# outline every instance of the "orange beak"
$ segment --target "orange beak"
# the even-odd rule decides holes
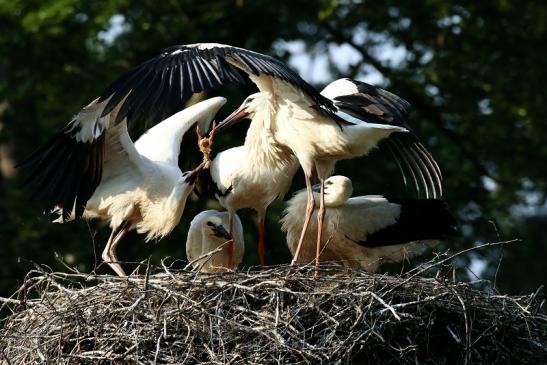
[[[215,131],[219,132],[235,124],[236,124],[246,118],[249,114],[244,106],[241,106],[233,112],[227,117],[218,124]]]

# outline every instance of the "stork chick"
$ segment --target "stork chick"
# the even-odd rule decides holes
[[[186,251],[187,257],[194,268],[202,272],[219,272],[227,270],[235,270],[242,260],[244,252],[244,241],[242,224],[237,214],[233,216],[233,233],[229,234],[230,216],[228,212],[222,212],[214,210],[208,210],[202,212],[195,216],[190,225],[186,243]],[[230,259],[227,247],[228,240],[233,242],[233,258]],[[219,252],[213,252],[220,248]]]
[[[351,180],[343,176],[333,176],[325,180],[325,204],[326,208],[324,229],[326,242],[320,249],[320,260],[325,261],[334,261],[353,268],[360,267],[373,273],[382,262],[398,262],[421,253],[426,247],[434,245],[440,240],[456,233],[456,222],[443,201],[436,199],[389,199],[379,195],[362,196],[350,198],[353,190]],[[306,208],[306,192],[302,191],[289,200],[284,216],[281,220],[283,231],[287,232],[287,243],[291,253],[295,255],[304,218],[303,214]],[[306,263],[313,261],[316,257],[316,243],[313,237],[317,231],[317,225],[312,221],[307,235],[305,236],[297,262]],[[314,199],[320,199],[317,193],[318,187],[314,187]],[[316,208],[314,215],[318,214]]]

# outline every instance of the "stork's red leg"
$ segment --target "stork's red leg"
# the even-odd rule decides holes
[[[314,210],[315,204],[314,200],[313,195],[311,180],[311,176],[305,173],[305,177],[307,192],[307,203],[306,214],[304,223],[300,237],[299,242],[292,261],[290,265],[294,265],[298,260],[299,255],[301,250],[305,235]]]
[[[321,251],[322,232],[325,213],[324,196],[324,179],[320,179],[320,204],[317,219],[318,224],[317,229],[317,233],[316,254],[315,263],[317,268],[319,264],[319,258]]]
[[[105,263],[106,262],[109,261],[110,258],[109,258],[108,254],[113,241],[119,231],[119,229],[115,228],[113,228],[110,235],[105,247],[101,255],[101,257]]]
[[[259,217],[259,234],[258,251],[259,261],[261,266],[265,266],[265,214],[260,212]]]
[[[117,229],[113,229],[101,256],[104,262],[108,264],[118,276],[122,277],[127,276],[118,261],[116,250],[123,237],[125,236],[129,229],[129,225],[127,223],[121,230]]]

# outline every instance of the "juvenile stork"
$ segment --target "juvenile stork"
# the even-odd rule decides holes
[[[187,260],[193,264],[194,269],[198,269],[203,272],[216,272],[223,271],[227,269],[235,270],[239,265],[243,259],[244,251],[244,243],[243,228],[238,215],[236,214],[231,218],[227,212],[222,212],[214,210],[208,210],[202,212],[195,216],[190,225],[187,237],[186,246]],[[218,252],[211,253],[230,240],[233,242],[233,257],[230,259],[226,246]],[[230,218],[232,219],[232,226],[233,233],[229,234]]]
[[[61,223],[75,219],[79,215],[86,219],[95,218],[108,221],[112,230],[101,258],[120,276],[126,275],[117,258],[116,250],[121,240],[129,230],[136,229],[138,233],[146,234],[146,241],[157,238],[161,238],[170,233],[180,220],[184,210],[187,198],[193,189],[197,178],[203,168],[204,162],[193,170],[182,173],[178,165],[181,141],[186,132],[197,126],[206,131],[214,115],[226,102],[225,98],[217,97],[200,102],[172,116],[150,129],[133,144],[129,135],[125,118],[118,125],[112,121],[116,114],[99,115],[107,102],[94,101],[86,107],[28,160],[24,164],[31,169],[31,181],[37,185],[37,196],[46,199],[46,209],[51,208],[60,214],[56,222]]]
[[[324,232],[327,242],[322,248],[320,255],[322,261],[334,261],[353,268],[362,267],[368,271],[374,272],[382,262],[398,262],[421,253],[426,247],[435,245],[438,241],[456,233],[456,222],[443,201],[438,199],[392,199],[377,195],[362,196],[350,198],[353,191],[351,180],[343,176],[332,176],[326,179],[324,188],[326,209]],[[289,200],[282,219],[282,230],[287,232],[287,244],[294,257],[296,253],[299,237],[304,221],[303,214],[306,208],[306,193],[302,191]],[[316,258],[315,241],[306,236],[297,262],[308,263]],[[314,234],[318,228],[313,221],[308,229]],[[314,189],[314,198],[319,199],[317,185]]]

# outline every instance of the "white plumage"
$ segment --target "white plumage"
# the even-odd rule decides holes
[[[265,229],[264,225],[267,207],[275,200],[283,198],[290,187],[292,179],[298,168],[298,162],[296,158],[288,148],[276,142],[272,137],[270,132],[264,126],[267,120],[262,114],[257,114],[252,120],[247,133],[244,145],[220,152],[213,160],[210,169],[216,197],[232,216],[238,209],[251,208],[257,212],[259,224],[259,235],[258,254],[261,265],[265,264],[264,253]]]
[[[256,83],[261,92],[248,97],[239,108],[218,125],[220,130],[248,117],[252,118],[251,127],[259,120],[260,125],[255,132],[276,143],[287,147],[295,155],[303,169],[305,175],[308,194],[308,203],[299,246],[301,246],[314,206],[311,188],[313,175],[317,177],[321,183],[333,172],[336,161],[366,155],[383,139],[395,132],[411,132],[404,126],[408,105],[404,100],[386,91],[352,80],[334,81],[335,86],[328,86],[321,102],[311,96],[300,87],[284,80],[262,74],[256,76],[251,74],[250,78]],[[320,228],[324,214],[324,201],[320,198],[320,208],[317,217]],[[317,248],[320,244],[322,229],[318,229]],[[345,92],[357,91],[357,95],[352,94],[349,100]],[[330,102],[333,110],[324,112]],[[261,145],[255,145],[253,151],[261,150]],[[299,253],[298,248],[295,256],[297,260]],[[353,90],[348,84],[354,83]],[[338,90],[338,95],[332,90]]]
[[[352,181],[344,176],[332,176],[325,181],[325,201],[326,209],[324,231],[325,243],[321,248],[320,261],[334,261],[349,267],[362,267],[369,271],[375,271],[382,262],[397,262],[421,253],[426,247],[436,244],[438,240],[455,232],[455,220],[450,214],[442,201],[433,199],[389,200],[382,196],[372,195],[350,198],[352,194]],[[287,234],[287,243],[291,253],[295,255],[304,219],[304,212],[306,208],[306,193],[301,191],[288,201],[284,216],[281,220],[282,228]],[[316,258],[316,244],[317,224],[312,220],[302,246],[297,262],[308,263]],[[319,199],[318,193],[314,193],[314,199]],[[317,215],[316,208],[313,215]]]
[[[119,172],[104,170],[102,166],[119,164],[116,157],[108,155],[106,145],[119,150],[131,163],[140,156],[130,151],[126,127],[143,123],[146,128],[174,114],[186,100],[196,93],[210,90],[224,85],[245,82],[245,72],[261,91],[251,102],[247,101],[228,120],[226,127],[252,112],[255,143],[246,143],[247,155],[264,157],[262,169],[254,165],[239,175],[242,177],[220,187],[233,187],[248,174],[251,185],[276,184],[277,179],[268,180],[273,174],[263,174],[269,169],[268,162],[293,160],[278,171],[280,176],[289,175],[295,156],[305,171],[308,191],[307,220],[311,215],[314,201],[311,196],[311,178],[316,175],[322,182],[332,171],[336,160],[363,155],[369,152],[382,139],[397,131],[411,136],[405,122],[409,104],[402,99],[386,91],[354,80],[336,81],[320,93],[282,62],[269,56],[240,48],[213,43],[172,46],[127,72],[109,85],[95,101],[81,111],[48,142],[33,154],[24,164],[33,168],[32,179],[37,185],[37,197],[42,200],[47,211],[58,208],[65,222],[73,212],[76,219],[82,216],[88,201],[99,187],[104,175],[110,178]],[[433,197],[440,193],[440,170],[429,153],[415,138],[410,142],[393,137],[392,150],[397,161],[407,168],[416,185],[422,184],[427,195],[431,191]],[[162,152],[154,148],[164,143],[151,131],[142,141],[144,156],[158,165],[173,163],[177,155],[173,143]],[[264,210],[274,196],[280,196],[286,189],[284,183],[262,194],[255,190],[263,202],[254,202],[253,209]],[[158,175],[162,181],[157,183],[164,190],[173,184],[176,175],[165,167]],[[135,211],[131,206],[124,207],[111,205],[121,218]],[[144,163],[137,162],[138,167],[126,176],[139,176],[140,170],[153,171]],[[162,236],[162,232],[155,233],[144,225],[139,230],[150,232],[151,236]],[[269,150],[272,145],[281,152],[274,157]],[[238,204],[234,202],[231,211],[238,205],[248,205],[243,198]],[[323,216],[324,210],[322,198],[319,219]],[[118,242],[117,236],[108,241]],[[146,199],[146,193],[137,192]],[[321,242],[320,229],[317,242]],[[305,223],[301,238],[305,233]]]
[[[120,241],[129,230],[136,229],[138,233],[146,234],[146,240],[161,238],[170,233],[180,220],[184,210],[187,198],[192,191],[196,180],[203,167],[202,164],[194,170],[183,173],[178,166],[178,157],[182,138],[194,125],[199,125],[202,130],[207,130],[212,119],[220,107],[225,104],[226,98],[216,97],[198,103],[172,116],[149,130],[133,144],[129,136],[125,122],[114,125],[105,124],[105,135],[104,156],[101,181],[88,201],[83,214],[84,219],[99,219],[109,221],[112,233],[102,254],[103,260],[107,262],[118,275],[122,276],[126,274],[117,260],[116,249]],[[88,112],[85,108],[78,119],[82,131],[88,129],[86,123],[94,123],[94,119],[84,119]],[[55,222],[66,222],[59,208],[60,217]],[[101,107],[92,103],[88,109]],[[68,219],[75,219],[74,212]]]
[[[244,243],[243,228],[240,219],[236,213],[233,217],[233,229],[232,234],[229,233],[230,219],[228,212],[221,212],[214,210],[208,210],[202,212],[195,216],[190,225],[187,238],[186,247],[186,252],[188,261],[193,263],[194,269],[198,269],[203,272],[216,272],[223,271],[227,269],[235,270],[242,261],[244,253]],[[228,242],[231,238],[233,241],[233,257],[231,261],[228,255],[227,244],[218,252],[211,255],[207,255]]]

